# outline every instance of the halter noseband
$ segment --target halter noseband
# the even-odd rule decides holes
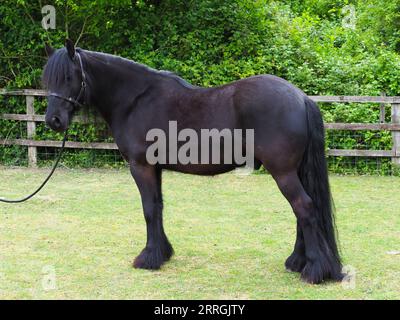
[[[82,98],[84,94],[86,86],[86,76],[84,71],[83,66],[82,60],[80,54],[76,51],[75,55],[77,56],[79,61],[81,74],[81,80],[82,78],[80,90],[77,97],[75,99],[71,97],[66,97],[55,92],[49,92],[48,96],[57,97],[55,98],[61,99],[70,103],[75,107],[81,107],[85,104],[78,101]]]

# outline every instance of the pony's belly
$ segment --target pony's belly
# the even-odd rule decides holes
[[[233,170],[240,166],[233,164],[185,164],[187,165],[179,164],[167,164],[159,166],[163,169],[179,172],[198,175],[213,175],[225,173]]]

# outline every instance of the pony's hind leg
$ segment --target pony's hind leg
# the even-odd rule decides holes
[[[301,272],[302,279],[310,283],[316,284],[329,279],[340,280],[342,275],[340,263],[336,259],[330,248],[322,230],[317,221],[316,212],[312,200],[304,189],[296,171],[283,174],[273,175],[282,193],[289,202],[296,216],[298,225],[302,232],[304,243],[299,238],[294,252],[288,259],[294,268]],[[305,264],[302,255],[302,245],[304,245],[305,253]],[[301,237],[301,232],[297,237]]]
[[[163,226],[162,212],[163,208],[161,188],[161,171],[152,166],[146,165],[139,165],[131,163],[130,167],[132,175],[135,180],[141,195],[143,210],[147,228],[147,240],[145,248],[142,251],[135,259],[133,265],[136,268],[151,269],[159,269],[164,262],[170,259],[173,253],[173,249],[165,234]]]
[[[299,222],[297,222],[296,239],[293,252],[292,253],[287,259],[285,263],[285,266],[287,270],[294,272],[302,272],[302,271],[306,264],[305,246],[304,241],[303,231],[302,230]]]

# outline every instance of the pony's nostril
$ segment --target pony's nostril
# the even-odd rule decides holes
[[[53,116],[51,122],[52,120],[52,124],[54,128],[59,128],[61,127],[61,123],[60,119],[56,116]]]

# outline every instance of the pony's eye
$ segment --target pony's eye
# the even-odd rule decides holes
[[[71,81],[71,76],[67,75],[66,76],[66,81],[69,81],[67,82]]]

